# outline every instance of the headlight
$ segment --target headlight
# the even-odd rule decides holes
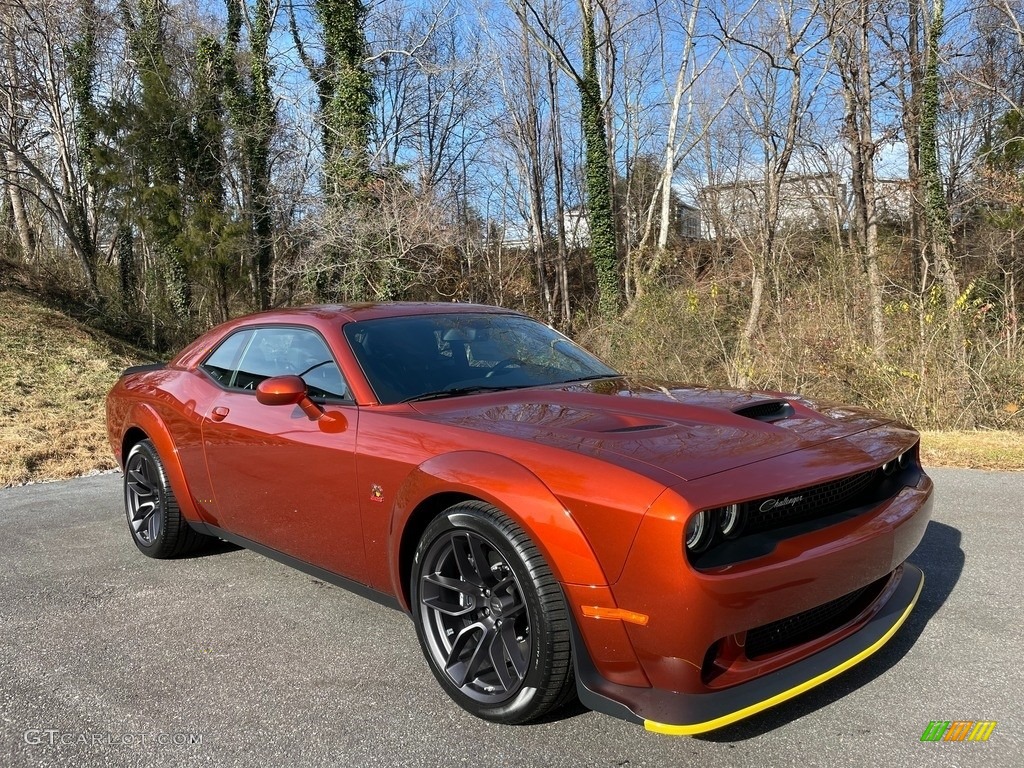
[[[719,512],[718,521],[718,527],[724,537],[728,538],[738,534],[742,526],[742,515],[740,505],[734,504],[724,508]]]
[[[688,551],[692,553],[698,553],[706,549],[714,535],[714,528],[712,524],[712,513],[706,510],[690,516],[685,529],[685,544]]]
[[[891,476],[898,470],[906,469],[912,462],[913,458],[913,450],[908,450],[901,454],[897,458],[885,463],[880,467],[885,476]]]

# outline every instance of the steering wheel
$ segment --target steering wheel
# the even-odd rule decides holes
[[[523,366],[526,364],[521,359],[510,357],[499,361],[485,374],[485,378],[490,378],[500,371],[504,371],[514,366]]]

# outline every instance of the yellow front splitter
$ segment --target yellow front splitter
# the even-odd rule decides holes
[[[918,581],[915,592],[901,613],[882,635],[869,645],[835,665],[760,701],[739,708],[734,711],[703,722],[678,725],[657,722],[649,719],[643,721],[647,730],[667,735],[684,736],[705,733],[736,722],[772,707],[801,694],[839,675],[869,657],[886,644],[904,623],[916,604],[922,591],[924,580],[923,573],[915,567],[904,565],[903,579],[918,574]],[[812,657],[779,672],[798,671],[816,658]],[[855,640],[866,630],[861,630],[840,643],[839,648]],[[826,649],[822,654],[832,649]]]

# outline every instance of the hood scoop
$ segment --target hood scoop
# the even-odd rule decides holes
[[[793,416],[795,412],[791,404],[785,400],[779,399],[777,400],[763,400],[733,410],[734,414],[755,420],[768,423],[778,421]]]

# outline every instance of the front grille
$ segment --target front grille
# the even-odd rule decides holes
[[[686,549],[687,560],[699,570],[711,570],[732,564],[769,555],[781,541],[820,530],[867,513],[900,493],[902,489],[917,485],[922,475],[916,456],[916,446],[899,457],[873,469],[808,486],[705,510],[705,521],[714,533],[700,542],[700,546]]]
[[[744,532],[749,533],[789,525],[856,505],[859,498],[866,497],[883,481],[884,475],[877,469],[855,475],[778,495],[755,500],[745,503],[747,521]]]
[[[841,626],[853,618],[872,600],[879,594],[888,577],[836,599],[795,615],[749,630],[746,638],[745,651],[748,658],[755,658],[795,646],[821,636]]]

